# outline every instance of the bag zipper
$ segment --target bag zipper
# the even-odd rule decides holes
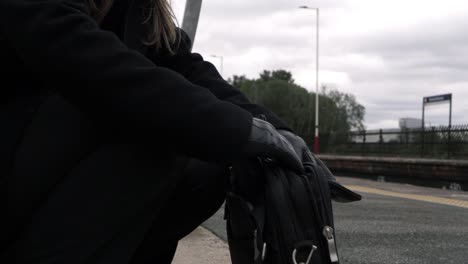
[[[339,261],[337,251],[336,242],[334,236],[334,232],[333,228],[328,225],[323,223],[323,220],[326,222],[332,224],[328,216],[328,210],[330,209],[326,201],[322,201],[323,206],[318,206],[322,208],[321,209],[323,216],[322,222],[323,230],[321,230],[324,237],[327,242],[330,260],[333,264]],[[322,185],[318,176],[317,172],[315,168],[312,163],[306,163],[312,166],[306,166],[311,168],[313,175],[314,180],[318,186],[317,187],[319,193],[320,199],[326,198],[322,190]],[[309,185],[309,190],[314,191],[313,187]],[[316,206],[318,204],[312,203]]]

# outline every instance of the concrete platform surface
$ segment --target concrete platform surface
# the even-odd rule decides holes
[[[202,227],[198,227],[189,235],[179,242],[178,248],[174,259],[172,263],[176,264],[231,264],[228,246],[225,242],[217,237],[209,231]]]

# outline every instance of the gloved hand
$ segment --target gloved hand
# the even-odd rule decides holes
[[[244,149],[244,154],[250,157],[263,157],[272,158],[295,172],[302,173],[304,170],[302,163],[291,144],[269,123],[263,120],[257,118],[253,118],[251,134],[250,135],[247,143]]]
[[[283,130],[281,129],[277,131],[281,134],[281,135],[287,139],[294,149],[301,162],[311,162],[315,163],[316,162],[314,156],[303,139],[297,135],[287,130]]]
[[[333,174],[323,162],[312,153],[303,139],[295,134],[289,131],[281,129],[277,131],[286,138],[290,142],[299,158],[300,158],[302,162],[311,162],[324,170],[324,174],[330,182],[331,181],[336,182],[336,178]]]

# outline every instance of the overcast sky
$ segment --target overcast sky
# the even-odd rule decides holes
[[[377,0],[318,0],[314,1],[288,0],[204,0],[194,50],[219,67],[219,60],[209,56],[213,54],[224,56],[224,76],[241,75],[256,77],[264,69],[285,69],[291,71],[297,83],[311,91],[315,90],[315,76],[316,18],[315,11],[296,8],[301,5],[320,8],[320,82],[344,92],[354,94],[367,111],[365,122],[366,128],[396,128],[400,117],[421,117],[422,97],[453,92],[453,124],[468,124],[468,17],[468,2],[460,0],[395,0],[391,1]],[[428,124],[448,124],[448,105],[428,108],[426,114]],[[172,0],[181,25],[185,0]]]

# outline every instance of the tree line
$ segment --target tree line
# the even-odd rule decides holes
[[[265,106],[274,112],[289,125],[295,132],[306,140],[308,144],[312,145],[315,125],[315,93],[309,91],[295,83],[291,72],[284,70],[265,70],[256,78],[250,79],[243,75],[240,76],[236,75],[228,79],[231,84],[242,91],[252,102]],[[319,108],[320,134],[321,138],[325,139],[332,135],[343,135],[352,130],[363,130],[364,126],[363,122],[365,114],[365,107],[358,103],[354,95],[345,93],[322,86],[319,96]],[[321,145],[327,144],[322,140]],[[344,138],[340,140],[348,140]]]

